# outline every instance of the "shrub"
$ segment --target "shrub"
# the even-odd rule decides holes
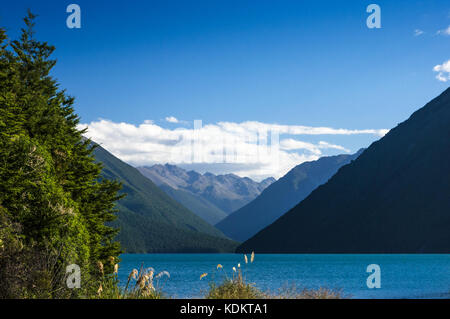
[[[223,268],[221,264],[217,265],[216,270],[223,272],[224,278],[222,282],[218,284],[212,279],[209,283],[209,289],[204,297],[207,299],[259,299],[265,297],[264,293],[255,287],[253,283],[248,283],[245,277],[240,262],[237,266],[232,268],[232,276],[228,276],[227,272]],[[247,255],[244,255],[245,266],[247,266],[249,261]],[[253,263],[255,254],[252,252],[250,259],[250,263]],[[205,273],[200,276],[200,280],[209,274]]]
[[[216,271],[222,271],[224,276],[223,282],[217,283],[212,279],[209,283],[209,288],[205,296],[206,299],[339,299],[343,298],[342,294],[340,291],[323,288],[317,289],[309,289],[305,288],[301,289],[294,285],[290,287],[281,289],[275,294],[261,291],[252,283],[248,283],[244,275],[244,272],[240,264],[232,268],[233,272],[231,277],[223,270],[223,266],[220,264],[216,266]],[[249,261],[247,255],[244,255],[245,267],[249,265]],[[253,251],[250,258],[250,264],[253,263],[255,256]],[[200,280],[209,275],[205,273],[200,276]]]
[[[205,298],[208,299],[259,299],[264,298],[264,294],[259,290],[251,284],[245,282],[238,279],[225,279],[222,283],[218,285],[214,283],[215,282],[210,283],[209,290]]]

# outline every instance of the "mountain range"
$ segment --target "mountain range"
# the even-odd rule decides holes
[[[120,193],[128,195],[117,202],[117,220],[112,223],[121,229],[117,238],[125,252],[133,253],[184,252],[231,252],[236,248],[237,243],[228,239],[222,232],[218,230],[170,197],[149,179],[145,177],[135,168],[125,163],[117,158],[100,146],[94,150],[95,159],[103,164],[102,177],[111,180],[119,180],[124,185]]]
[[[315,161],[305,162],[293,168],[284,176],[265,189],[261,194],[248,204],[234,212],[216,225],[216,227],[229,237],[238,241],[244,241],[256,234],[259,231],[269,225],[309,195],[315,188],[324,183],[337,172],[340,167],[347,164],[359,156],[363,151],[362,149],[353,155],[340,155],[327,157],[323,157]]]
[[[239,246],[236,252],[279,253],[450,253],[450,87],[439,96],[411,115],[408,119],[391,130],[381,139],[373,143],[356,160],[340,168],[336,174],[326,183],[318,187],[306,198],[273,223]]]
[[[189,209],[207,222],[213,225],[223,219],[229,214],[245,205],[254,199],[266,188],[276,180],[273,178],[268,178],[258,183],[247,177],[240,177],[234,174],[216,175],[209,173],[201,174],[197,172],[185,170],[177,166],[168,164],[162,165],[158,165],[149,166],[136,168],[145,176],[151,180],[163,190],[171,197]]]

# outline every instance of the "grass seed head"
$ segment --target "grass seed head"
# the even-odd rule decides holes
[[[163,271],[159,273],[154,277],[157,279],[162,278],[160,277],[167,276],[169,279],[170,277],[170,273],[167,271]]]
[[[103,263],[99,261],[97,265],[102,275],[104,272],[104,268]]]
[[[136,279],[137,279],[138,272],[137,269],[133,269],[128,278],[128,280],[131,280],[131,278]]]

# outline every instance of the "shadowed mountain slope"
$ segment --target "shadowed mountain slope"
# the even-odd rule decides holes
[[[450,253],[450,89],[446,89],[442,94],[414,113],[410,118],[393,129],[379,141],[375,142],[354,161],[343,167],[325,184],[319,187],[300,203],[272,224],[238,247],[238,252],[281,253]]]
[[[284,176],[269,186],[256,198],[251,202],[233,213],[217,224],[216,227],[229,237],[239,241],[244,241],[254,235],[259,231],[273,222],[297,204],[307,196],[316,188],[327,181],[330,177],[334,175],[340,167],[355,159],[362,151],[361,149],[358,153],[351,155],[340,155],[327,157],[323,157],[317,160],[303,163],[295,167]]]

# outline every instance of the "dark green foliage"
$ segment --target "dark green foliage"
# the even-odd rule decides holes
[[[450,92],[449,88],[442,94],[414,113],[410,118],[393,129],[381,139],[374,143],[350,164],[343,167],[325,184],[319,187],[304,200],[271,225],[263,230],[240,246],[237,251],[311,253],[450,253]]]
[[[93,160],[91,142],[82,138],[83,131],[77,130],[78,118],[73,109],[74,99],[66,94],[49,74],[57,61],[49,59],[54,48],[46,43],[37,41],[33,36],[34,16],[29,12],[20,39],[8,42],[4,31],[0,29],[0,202],[2,217],[0,221],[1,236],[15,239],[8,242],[8,249],[1,251],[0,262],[16,267],[21,278],[26,278],[27,285],[21,285],[22,279],[12,280],[0,278],[2,297],[50,297],[61,293],[65,266],[74,263],[82,268],[83,278],[95,281],[97,277],[93,265],[119,255],[119,245],[112,240],[118,231],[104,224],[114,220],[114,203],[118,198],[119,183],[100,179],[101,166]],[[52,265],[39,266],[40,259],[48,261],[52,259]],[[13,254],[17,265],[11,263]],[[30,285],[43,290],[29,289]],[[45,278],[53,278],[44,284]],[[113,271],[111,266],[106,271]]]
[[[358,157],[362,151],[362,150],[352,155],[343,155],[323,157],[316,161],[306,162],[295,167],[284,176],[269,186],[256,198],[251,202],[230,215],[216,225],[226,235],[233,239],[240,241],[245,241],[254,235],[259,231],[272,223],[286,212],[305,198],[316,188],[327,181],[330,177],[334,175],[340,167],[347,164]]]
[[[101,147],[97,147],[94,152],[97,161],[101,162],[104,167],[102,175],[107,179],[120,181],[123,185],[122,192],[128,195],[119,201],[117,207],[119,211],[117,220],[113,223],[121,229],[117,238],[126,252],[141,253],[161,252],[165,253],[182,252],[232,252],[238,244],[227,238],[218,230],[200,218],[170,197],[150,180],[144,176],[135,168],[118,159]]]

